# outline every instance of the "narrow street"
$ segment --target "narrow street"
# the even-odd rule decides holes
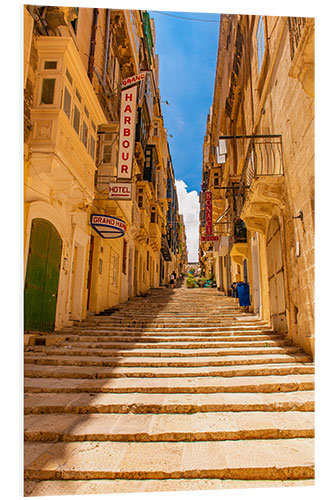
[[[297,10],[270,15],[263,12],[244,13],[171,11],[92,6],[80,7],[25,5],[21,7],[24,24],[22,51],[23,120],[22,169],[22,255],[18,267],[24,271],[19,303],[24,357],[24,460],[20,472],[25,496],[41,496],[303,486],[314,486],[315,238],[315,17]],[[327,322],[320,343],[327,352]]]
[[[224,296],[216,289],[189,289],[180,281],[176,289],[155,288],[142,297],[136,297],[106,314],[90,316],[82,322],[53,334],[37,334],[25,349],[25,496],[213,489],[281,486],[314,484],[314,366],[309,356],[274,331],[255,315],[239,307],[233,298]]]

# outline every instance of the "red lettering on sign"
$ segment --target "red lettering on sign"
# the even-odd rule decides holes
[[[124,136],[128,137],[129,135],[130,137],[130,129],[128,128],[124,128]]]
[[[126,152],[122,152],[122,160],[127,161],[129,158],[129,154],[128,152],[124,153]]]
[[[128,112],[132,113],[132,110],[129,104],[125,107],[124,112]]]
[[[131,117],[129,116],[125,116],[124,119],[124,124],[129,124],[130,126],[131,122]]]
[[[129,141],[128,140],[124,140],[126,141],[123,141],[122,145],[124,148],[128,148],[130,145]]]
[[[208,191],[205,192],[205,196],[206,210],[205,208],[206,216],[206,235],[212,235],[212,193]]]
[[[132,101],[132,99],[133,95],[131,94],[126,94],[125,96],[125,100],[127,101],[129,101],[127,100]]]
[[[121,168],[121,173],[128,173],[128,166],[126,165],[122,165]]]
[[[144,79],[145,77],[145,73],[141,73],[143,74],[136,75],[132,77],[130,77],[122,81],[122,85],[123,87],[128,85],[136,83]]]

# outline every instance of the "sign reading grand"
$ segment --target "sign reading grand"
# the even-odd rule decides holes
[[[109,185],[109,199],[118,200],[131,200],[132,198],[132,184],[130,183],[124,183],[110,182]]]
[[[122,88],[127,87],[134,84],[138,83],[144,80],[146,73],[147,72],[144,72],[137,75],[127,78],[126,79],[122,81]]]
[[[111,216],[96,214],[91,214],[91,225],[96,232],[102,237],[106,239],[122,237],[125,233],[126,229],[126,223],[120,219],[115,217]]]
[[[120,117],[119,146],[118,166],[117,179],[131,179],[132,175],[133,151],[135,140],[136,109],[137,107],[137,86],[130,87],[132,88],[122,90],[121,98]]]

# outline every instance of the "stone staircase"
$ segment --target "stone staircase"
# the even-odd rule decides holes
[[[189,490],[278,486],[312,485],[314,476],[314,365],[308,356],[253,315],[241,310],[232,298],[224,297],[215,289],[153,289],[144,297],[132,299],[110,315],[91,316],[83,322],[53,335],[35,335],[25,349],[25,421],[24,425],[25,449],[25,496]]]

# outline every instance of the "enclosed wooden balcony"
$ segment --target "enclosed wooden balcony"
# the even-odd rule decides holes
[[[53,192],[59,200],[63,196],[72,198],[73,202],[86,203],[94,199],[94,191],[95,161],[97,141],[97,129],[106,119],[72,39],[64,37],[41,37],[36,40],[38,55],[38,65],[36,73],[36,86],[31,115],[32,130],[28,141],[32,168],[29,171],[29,185],[42,178],[45,185],[52,185]]]

